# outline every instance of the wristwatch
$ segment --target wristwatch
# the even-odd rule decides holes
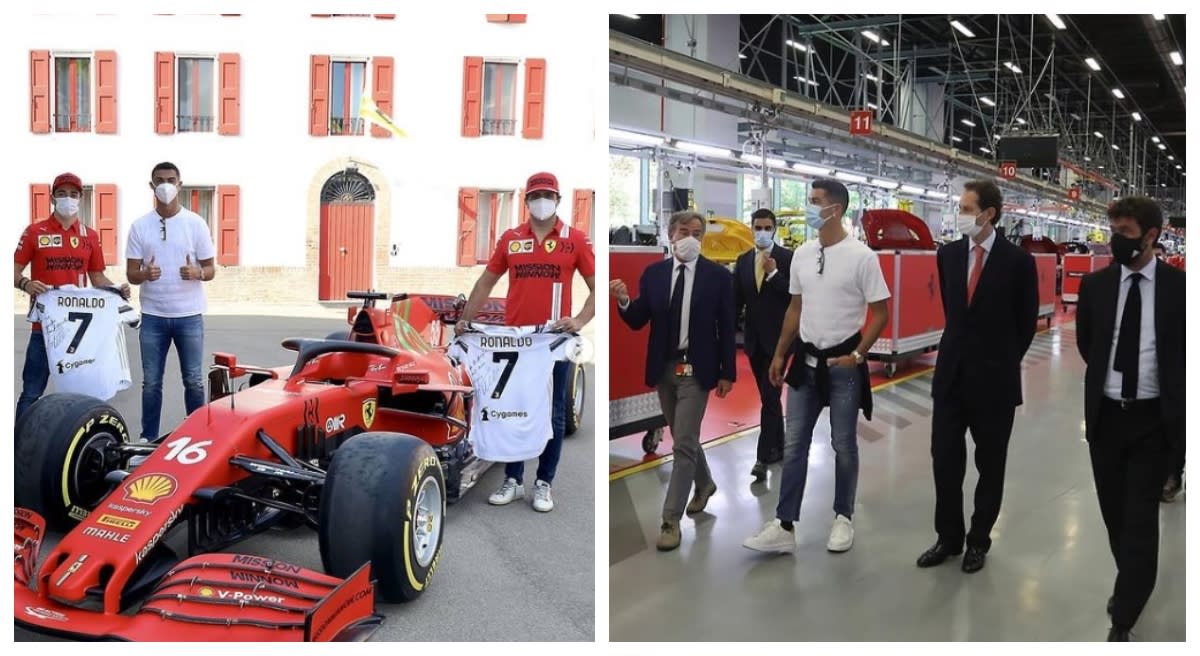
[[[852,351],[850,355],[852,355],[856,362],[856,363],[861,364],[864,360],[862,355],[856,351]]]

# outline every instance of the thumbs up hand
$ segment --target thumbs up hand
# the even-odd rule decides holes
[[[180,277],[184,280],[202,280],[202,268],[192,263],[190,254],[186,256],[185,265],[180,268]]]
[[[152,255],[148,262],[144,262],[142,267],[146,274],[146,279],[150,281],[158,281],[161,277],[161,270],[155,263],[155,257]]]

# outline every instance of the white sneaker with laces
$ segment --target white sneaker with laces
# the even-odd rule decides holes
[[[844,552],[850,550],[853,544],[854,532],[852,520],[842,515],[838,514],[835,518],[827,545],[828,551],[835,552]]]
[[[746,539],[743,543],[744,548],[767,553],[791,553],[795,551],[796,545],[796,539],[794,533],[783,528],[779,520],[773,519],[765,524],[763,529],[756,535]]]
[[[551,494],[551,485],[544,481],[538,479],[535,483],[534,494],[532,505],[535,511],[542,512],[549,512],[553,509],[554,505]]]
[[[506,505],[516,500],[524,498],[525,491],[523,486],[513,478],[506,478],[502,485],[488,499],[489,504],[494,505]]]

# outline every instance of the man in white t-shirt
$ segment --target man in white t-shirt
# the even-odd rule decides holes
[[[848,551],[853,543],[853,516],[858,473],[857,419],[860,408],[869,421],[873,410],[866,356],[887,322],[889,293],[876,253],[848,234],[842,222],[849,200],[847,188],[839,182],[823,179],[812,182],[806,219],[808,226],[818,232],[818,239],[808,241],[794,252],[790,274],[791,303],[786,313],[769,374],[773,385],[788,384],[785,430],[785,453],[776,518],[742,544],[749,549],[766,552],[793,552],[796,546],[794,523],[798,520],[806,483],[809,452],[814,426],[825,405],[830,407],[831,440],[835,456],[834,520],[827,548],[834,553]],[[785,379],[785,359],[798,334],[799,346]],[[872,320],[863,330],[869,306]]]
[[[206,310],[206,300],[202,282],[211,281],[215,275],[215,250],[208,225],[204,219],[181,206],[178,196],[181,184],[179,169],[168,161],[153,167],[150,185],[156,196],[156,209],[135,221],[129,231],[127,247],[127,276],[130,282],[141,287],[140,300],[143,318],[140,333],[140,343],[143,374],[141,439],[148,441],[158,440],[162,398],[162,382],[167,354],[173,341],[178,354],[185,392],[185,404],[188,415],[205,404],[203,375],[204,335],[203,315]]]

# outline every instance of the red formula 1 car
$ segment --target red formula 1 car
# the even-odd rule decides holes
[[[110,405],[89,397],[65,394],[43,397],[19,419],[15,437],[15,622],[31,630],[74,638],[165,641],[359,640],[368,638],[383,619],[375,613],[376,596],[391,603],[416,599],[429,584],[438,564],[446,507],[474,484],[490,464],[475,458],[468,435],[472,392],[466,369],[445,354],[445,324],[456,319],[461,299],[354,292],[362,307],[349,309],[349,331],[322,339],[287,338],[282,346],[297,352],[294,366],[271,369],[240,365],[234,355],[217,353],[209,375],[210,402],[153,445],[131,443],[125,421]],[[304,525],[317,529],[324,574],[268,558],[217,552],[266,529]],[[44,560],[38,555],[48,529],[66,533]],[[235,391],[233,381],[248,375],[248,383]]]

